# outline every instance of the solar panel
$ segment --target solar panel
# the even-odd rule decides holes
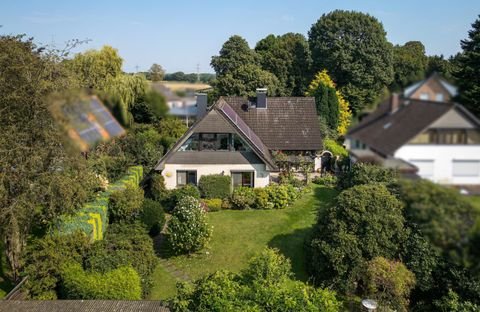
[[[219,107],[225,114],[237,127],[250,141],[254,146],[262,152],[266,152],[265,151],[264,145],[260,139],[250,128],[238,115],[228,104],[224,103],[224,105]]]

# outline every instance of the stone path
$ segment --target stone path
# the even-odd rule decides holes
[[[185,282],[189,282],[193,280],[184,272],[175,266],[172,262],[168,260],[168,251],[165,247],[166,239],[166,235],[165,235],[168,222],[170,218],[167,218],[165,223],[159,235],[154,238],[154,246],[157,253],[160,259],[159,261],[163,268],[176,279]]]

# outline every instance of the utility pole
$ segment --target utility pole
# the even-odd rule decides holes
[[[139,66],[137,65],[135,67],[137,75],[139,71]]]
[[[197,71],[197,82],[200,82],[200,65],[198,62],[196,67]]]

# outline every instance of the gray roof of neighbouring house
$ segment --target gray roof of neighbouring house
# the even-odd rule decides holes
[[[316,109],[314,97],[267,97],[267,109],[256,109],[254,100],[242,97],[222,97],[222,99],[232,107],[238,115],[259,137],[266,146],[271,150],[322,150],[322,139]]]
[[[14,300],[10,301],[6,300],[0,300],[0,312],[124,312],[128,311],[141,312],[168,312],[169,310],[159,301],[131,301],[109,300],[32,300],[20,301]]]
[[[390,99],[383,103],[372,113],[365,118],[348,132],[347,137],[359,140],[373,150],[384,156],[393,155],[395,151],[426,129],[430,125],[452,109],[456,108],[463,113],[465,117],[472,121],[475,125],[480,125],[479,119],[477,119],[461,105],[455,103],[439,102],[410,99],[399,99],[400,103],[400,108],[391,114],[390,109]]]

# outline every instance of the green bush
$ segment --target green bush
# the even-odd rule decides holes
[[[264,188],[256,188],[254,189],[255,197],[255,206],[254,204],[255,209],[273,209],[273,205],[274,204],[269,201],[269,195],[268,191]]]
[[[100,299],[107,300],[141,300],[141,295],[140,277],[137,272],[131,267],[122,267],[106,273],[88,272],[84,271],[81,265],[75,262],[68,262],[62,266],[62,283],[61,288],[63,299],[75,299],[96,300]]]
[[[141,219],[147,228],[150,235],[154,236],[158,235],[161,231],[165,223],[165,213],[161,204],[153,199],[145,198],[142,207]]]
[[[26,282],[25,286],[28,291],[29,295],[32,299],[50,299],[52,300],[57,298],[56,291],[59,285],[60,277],[60,268],[63,263],[70,261],[81,262],[86,251],[89,245],[89,238],[84,234],[78,231],[76,233],[59,235],[48,235],[42,238],[35,239],[27,246],[25,258],[25,264],[24,273],[29,277]]]
[[[127,266],[131,265],[141,277],[143,294],[147,295],[152,284],[152,275],[158,263],[158,259],[155,254],[152,238],[148,235],[144,227],[140,223],[126,224],[119,223],[110,225],[107,233],[105,239],[94,243],[85,258],[85,268],[90,271],[105,273],[123,266]]]
[[[227,175],[204,175],[200,178],[198,186],[200,193],[203,198],[222,198],[220,199],[226,198],[230,195],[231,191],[231,177]]]
[[[197,251],[203,248],[209,240],[211,236],[211,228],[206,221],[206,213],[202,208],[198,199],[190,196],[181,198],[172,213],[172,217],[168,224],[168,236],[170,244],[173,250],[178,253],[189,253]]]
[[[270,186],[265,187],[265,189],[268,193],[269,197],[269,201],[272,205],[273,209],[281,209],[285,208],[294,200],[290,199],[289,190],[286,185],[272,184],[268,185]]]
[[[348,155],[348,151],[341,145],[334,140],[330,139],[324,139],[323,142],[324,146],[324,150],[330,151],[333,155],[334,156],[340,156],[341,158],[349,156]]]
[[[144,198],[144,193],[142,189],[137,186],[126,185],[128,186],[123,190],[115,191],[111,193],[108,208],[109,212],[109,216],[110,222],[122,222],[120,221],[132,222],[140,215]]]
[[[165,180],[163,176],[161,174],[155,173],[150,176],[150,177],[148,181],[147,196],[161,203],[165,203],[169,199],[170,195],[170,191],[166,188],[165,184]]]
[[[314,183],[323,186],[329,187],[333,187],[337,185],[337,177],[334,175],[333,175],[327,174],[329,175],[321,176],[317,176],[311,181]]]
[[[175,189],[171,191],[169,199],[167,204],[165,207],[168,212],[172,211],[176,206],[181,199],[187,196],[194,197],[192,198],[200,199],[200,192],[196,186],[194,185],[189,184]]]
[[[237,209],[242,210],[251,209],[255,207],[256,198],[255,193],[253,188],[247,187],[238,187],[233,190],[232,194],[229,199],[232,209]]]
[[[355,163],[350,170],[344,173],[339,177],[337,187],[342,190],[358,185],[373,183],[381,183],[387,186],[391,191],[395,191],[391,188],[396,184],[397,180],[397,175],[395,171],[391,169],[375,165],[360,163]]]
[[[222,209],[223,201],[222,199],[218,198],[213,198],[209,199],[204,199],[203,201],[207,207],[209,212],[219,211]]]

